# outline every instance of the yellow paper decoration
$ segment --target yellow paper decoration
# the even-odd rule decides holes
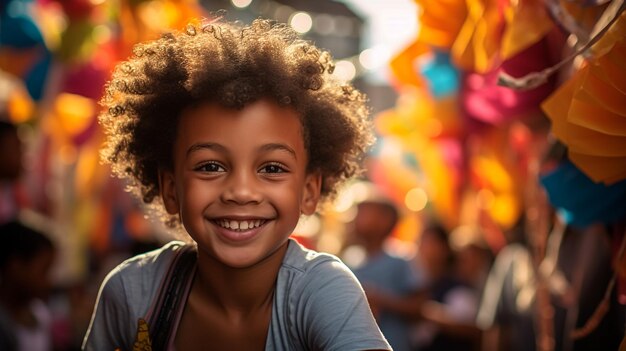
[[[398,100],[396,108],[381,113],[376,117],[375,122],[376,126],[380,133],[387,135],[392,135],[404,138],[411,138],[415,137],[414,133],[417,133],[417,138],[434,138],[442,136],[458,136],[462,128],[459,116],[458,103],[458,99],[454,96],[438,99],[434,99],[425,91],[417,89],[405,91]]]
[[[498,0],[467,0],[468,15],[457,38],[452,47],[452,55],[455,61],[461,68],[482,73],[489,71],[493,66],[500,44],[502,28],[502,18],[498,8]]]
[[[605,157],[581,154],[570,150],[568,154],[569,159],[580,169],[590,170],[591,171],[586,173],[596,182],[603,182],[607,184],[615,183],[626,178],[626,157]]]
[[[562,85],[560,89],[543,103],[542,106],[547,115],[552,121],[552,131],[570,150],[579,153],[607,157],[626,156],[626,138],[617,136],[613,136],[586,128],[570,122],[568,118],[570,111],[570,106],[573,99],[579,76],[578,74],[570,80]],[[588,116],[591,118],[596,116]]]
[[[457,36],[464,22],[467,15],[467,10],[465,0],[416,0],[416,2],[421,9],[419,19],[420,27],[418,41],[428,45],[447,49],[451,47]]]
[[[430,50],[426,45],[418,41],[415,41],[390,60],[389,66],[396,82],[401,85],[421,87],[424,85],[423,80],[421,76],[417,74],[414,63],[416,59]]]
[[[424,147],[418,149],[414,148],[412,150],[417,156],[426,179],[427,179],[426,188],[439,217],[446,226],[451,228],[459,225],[460,201],[460,195],[457,182],[455,180],[455,170],[449,165],[445,161],[440,149],[435,142],[431,141],[425,144]]]
[[[417,39],[393,58],[390,62],[390,67],[395,79],[399,84],[419,87],[423,86],[423,79],[415,69],[415,61],[421,56],[432,51],[432,47],[436,47],[448,50],[452,45],[458,34],[461,27],[465,20],[467,10],[466,9],[465,0],[415,0],[420,10],[418,15],[420,27]]]
[[[468,15],[459,34],[454,43],[451,50],[455,61],[461,68],[480,73],[485,73],[494,69],[502,62],[521,52],[535,43],[545,36],[552,27],[552,22],[546,12],[542,1],[536,0],[522,0],[510,2],[504,7],[501,1],[495,0],[467,0]]]
[[[626,13],[622,13],[620,17],[609,30],[592,48],[593,57],[541,106],[553,123],[553,132],[569,149],[569,156],[573,163],[594,181],[609,184],[626,178],[626,65]]]
[[[585,128],[609,135],[622,136],[626,136],[626,101],[624,101],[625,95],[616,90],[611,86],[604,82],[591,72],[590,67],[586,67],[579,72],[579,89],[575,92],[571,103],[568,117],[568,121]]]
[[[543,0],[523,0],[521,1],[511,1],[509,6],[504,9],[504,16],[506,23],[506,28],[502,38],[500,54],[502,60],[506,60],[514,56],[537,42],[547,34],[553,28],[553,23],[545,9],[545,5]]]
[[[492,155],[483,155],[473,157],[470,161],[470,168],[473,174],[479,177],[482,187],[478,194],[479,207],[483,208],[497,224],[506,229],[512,227],[520,216],[521,206],[519,198],[517,194],[516,183],[508,168]]]

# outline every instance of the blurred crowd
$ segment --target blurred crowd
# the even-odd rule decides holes
[[[124,259],[161,246],[156,238],[147,235],[143,241],[127,238],[112,246],[105,252],[90,252],[86,276],[81,279],[69,280],[58,269],[63,259],[58,238],[55,233],[57,225],[39,209],[35,207],[30,199],[32,192],[25,186],[29,175],[24,173],[25,151],[26,146],[20,139],[18,127],[5,119],[0,121],[0,239],[2,243],[0,247],[0,350],[79,350],[91,317],[98,288],[104,277],[113,267]]]
[[[357,205],[358,211],[351,228],[348,245],[343,252],[345,260],[362,283],[380,326],[395,350],[541,350],[547,348],[553,350],[617,350],[624,335],[624,307],[617,302],[617,291],[611,283],[611,255],[616,246],[611,240],[611,229],[624,230],[600,225],[591,226],[582,230],[567,226],[556,217],[550,225],[551,231],[543,260],[538,261],[527,218],[523,218],[510,230],[505,233],[506,245],[499,250],[492,250],[486,242],[483,227],[461,226],[449,231],[432,217],[425,220],[416,242],[408,244],[416,251],[402,249],[407,243],[399,243],[391,237],[399,213],[388,199],[374,196]],[[546,326],[541,318],[546,315],[551,318]],[[542,296],[541,289],[549,292]]]

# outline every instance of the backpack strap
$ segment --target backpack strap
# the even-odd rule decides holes
[[[162,281],[152,315],[149,318],[149,332],[153,351],[165,351],[170,343],[170,339],[177,326],[177,322],[186,302],[186,298],[189,292],[195,271],[197,257],[194,245],[186,245],[181,248],[179,253],[174,259],[168,272]]]

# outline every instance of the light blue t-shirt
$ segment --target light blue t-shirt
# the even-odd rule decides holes
[[[391,349],[375,322],[368,305],[363,290],[352,272],[336,257],[306,249],[291,239],[286,254],[278,274],[270,324],[266,341],[266,350],[354,350]],[[91,322],[83,343],[83,350],[113,350],[118,347],[124,350],[131,350],[137,330],[137,320],[146,316],[155,298],[161,282],[168,269],[173,256],[185,244],[181,242],[172,242],[158,250],[131,258],[118,266],[107,276],[100,289]]]

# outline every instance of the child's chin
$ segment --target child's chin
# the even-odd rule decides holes
[[[239,269],[248,268],[256,265],[263,261],[267,260],[270,256],[274,255],[282,245],[279,245],[276,249],[267,251],[266,249],[262,249],[258,247],[253,247],[249,246],[243,247],[233,247],[217,249],[216,255],[217,255],[216,259],[226,266]]]
[[[224,265],[233,268],[246,268],[254,265],[260,261],[262,256],[255,250],[250,248],[236,247],[229,247],[224,249],[217,249],[216,256],[215,258]]]

